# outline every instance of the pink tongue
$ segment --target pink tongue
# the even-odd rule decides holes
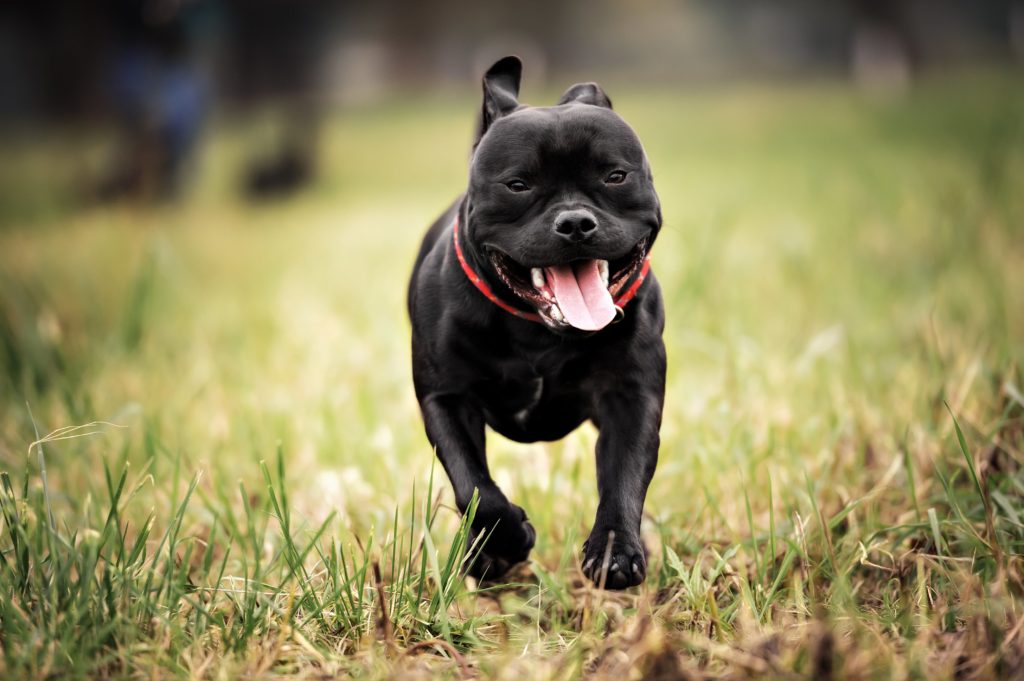
[[[552,288],[559,307],[570,325],[583,330],[600,330],[609,324],[615,317],[615,307],[609,291],[601,280],[596,259],[564,265],[554,266],[545,269],[547,281]]]

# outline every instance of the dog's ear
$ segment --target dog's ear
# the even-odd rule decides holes
[[[519,107],[518,97],[522,71],[522,61],[516,56],[507,56],[496,62],[485,74],[483,80],[483,97],[482,116],[477,137],[477,142],[489,128],[495,120],[513,111]]]
[[[571,103],[582,103],[612,109],[612,104],[610,99],[599,85],[595,83],[589,82],[587,83],[581,83],[571,86],[562,96],[557,104],[560,105]]]

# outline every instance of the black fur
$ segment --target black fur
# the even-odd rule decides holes
[[[498,251],[524,267],[540,267],[587,259],[622,260],[644,239],[652,246],[661,225],[661,212],[646,156],[633,130],[615,113],[601,87],[591,83],[572,86],[555,107],[533,108],[518,103],[521,62],[506,56],[485,74],[481,124],[472,159],[468,190],[429,229],[417,259],[409,287],[414,382],[427,433],[453,485],[457,506],[464,512],[476,488],[480,501],[472,529],[488,537],[470,572],[477,576],[498,577],[514,564],[527,559],[536,535],[523,510],[509,501],[490,476],[485,449],[485,425],[520,443],[560,439],[588,419],[600,430],[597,446],[598,512],[581,560],[588,577],[598,583],[607,546],[611,547],[605,586],[619,589],[642,583],[646,573],[646,557],[639,533],[644,499],[656,466],[665,383],[664,318],[660,287],[650,272],[620,322],[591,333],[517,318],[486,299],[468,280],[457,260],[452,237],[453,218],[460,216],[460,241],[467,260],[501,298],[525,310],[531,309],[497,275],[489,254]],[[584,237],[569,238],[554,227],[556,219],[568,211],[590,211],[598,226]],[[623,183],[608,184],[608,174],[618,169],[628,172]],[[507,184],[513,179],[525,180],[528,190],[514,191]]]

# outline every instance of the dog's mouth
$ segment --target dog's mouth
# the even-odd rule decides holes
[[[622,317],[622,310],[615,303],[615,298],[642,265],[647,253],[648,239],[644,238],[626,255],[615,260],[583,259],[564,264],[541,267],[526,267],[500,251],[488,249],[489,259],[499,277],[516,296],[535,306],[541,318],[549,327],[560,329],[571,327],[587,331],[597,331]]]

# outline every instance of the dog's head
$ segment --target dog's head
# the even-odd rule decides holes
[[[472,159],[467,201],[467,235],[473,249],[517,297],[534,306],[545,323],[553,329],[600,330],[618,315],[613,299],[638,272],[661,226],[661,213],[647,157],[635,132],[612,108],[610,100],[596,83],[582,83],[569,88],[554,107],[530,107],[519,103],[518,96],[522,64],[517,57],[507,57],[494,64],[484,77],[482,123]]]

